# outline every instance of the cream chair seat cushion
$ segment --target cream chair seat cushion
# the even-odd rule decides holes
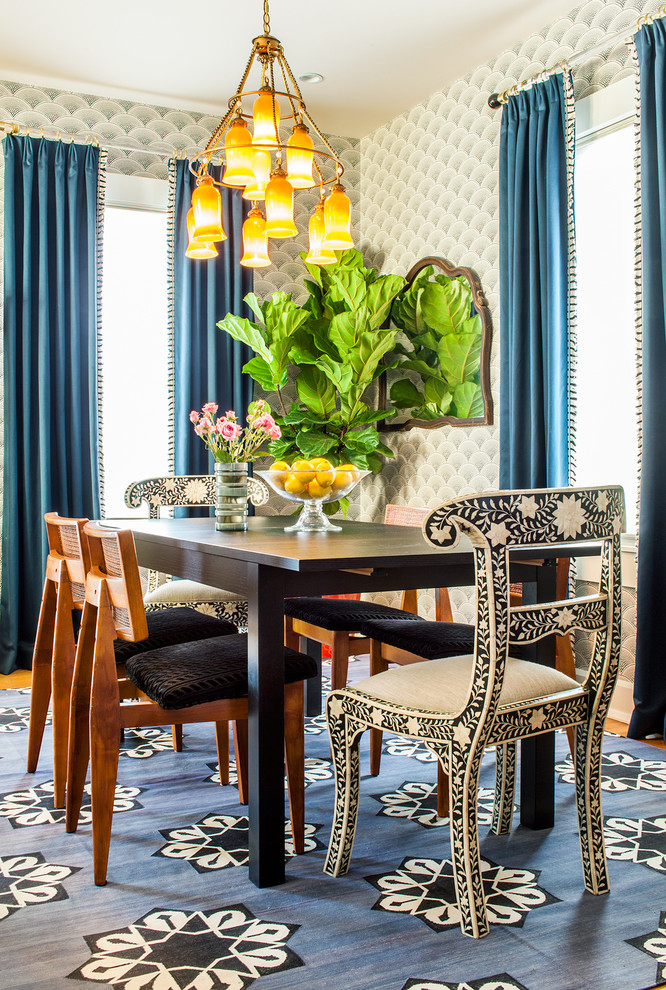
[[[381,701],[426,712],[434,712],[451,715],[461,710],[466,705],[471,683],[474,660],[473,654],[394,667],[356,683],[353,688]],[[582,689],[577,681],[554,669],[540,664],[508,657],[500,699],[500,709],[563,694],[583,694]]]
[[[146,604],[159,603],[166,604],[194,602],[216,602],[245,601],[244,596],[189,580],[180,580],[176,581],[168,581],[147,594],[144,599]]]

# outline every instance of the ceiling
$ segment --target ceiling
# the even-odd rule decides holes
[[[545,26],[576,5],[572,0],[338,0],[334,4],[315,0],[271,0],[271,33],[280,39],[295,76],[316,71],[324,76],[323,83],[303,85],[303,96],[315,121],[327,133],[361,137]],[[0,78],[212,113],[220,117],[244,70],[254,37],[262,33],[262,0],[202,0],[187,5],[177,0],[117,0],[105,4],[83,0],[33,0],[29,3],[0,0]]]

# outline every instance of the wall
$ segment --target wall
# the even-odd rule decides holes
[[[363,483],[362,516],[369,519],[380,517],[387,502],[432,506],[445,498],[498,487],[499,331],[499,137],[501,112],[487,107],[488,94],[503,90],[579,51],[594,47],[606,37],[624,30],[631,37],[640,14],[657,11],[657,2],[591,0],[510,50],[506,51],[361,140],[361,248],[367,261],[373,261],[384,272],[406,273],[416,260],[427,255],[441,255],[455,264],[474,268],[481,278],[493,316],[494,330],[491,377],[496,422],[492,426],[412,431],[385,435],[398,456],[378,476]],[[575,98],[585,97],[633,72],[625,44],[620,44],[574,69]],[[628,589],[625,598],[622,666],[627,678],[633,673],[635,630],[635,591]],[[474,604],[466,592],[455,591],[452,596],[457,617],[472,621]]]

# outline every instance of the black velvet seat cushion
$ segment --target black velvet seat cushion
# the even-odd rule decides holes
[[[412,621],[420,621],[418,616],[402,610],[376,603],[342,599],[327,599],[303,597],[285,600],[284,607],[285,614],[290,617],[332,631],[344,631],[355,632],[360,631],[361,623],[371,620],[391,621],[395,620]]]
[[[468,654],[474,652],[475,630],[474,625],[449,622],[421,620],[417,623],[396,621],[385,622],[377,621],[368,621],[360,628],[363,635],[395,647],[411,652],[428,660]]]
[[[126,664],[127,675],[138,688],[164,709],[172,710],[218,700],[245,697],[248,692],[247,634],[237,634],[168,647],[132,657]],[[282,646],[284,652],[285,683],[292,683],[317,675],[317,664],[311,657]]]
[[[137,642],[131,642],[116,640],[114,646],[116,663],[123,663],[135,655],[177,644],[234,634],[237,634],[237,628],[233,623],[206,615],[192,608],[182,607],[147,612],[148,639]]]

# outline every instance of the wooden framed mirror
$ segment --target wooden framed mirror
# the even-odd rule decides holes
[[[444,425],[459,426],[489,424],[493,423],[493,406],[490,385],[490,357],[492,337],[492,319],[478,275],[472,269],[454,266],[444,258],[426,257],[416,263],[408,273],[406,287],[395,300],[391,314],[391,324],[402,331],[395,350],[385,358],[389,367],[379,380],[379,405],[381,409],[398,408],[398,415],[379,424],[381,431],[404,431],[415,427],[431,429]]]

